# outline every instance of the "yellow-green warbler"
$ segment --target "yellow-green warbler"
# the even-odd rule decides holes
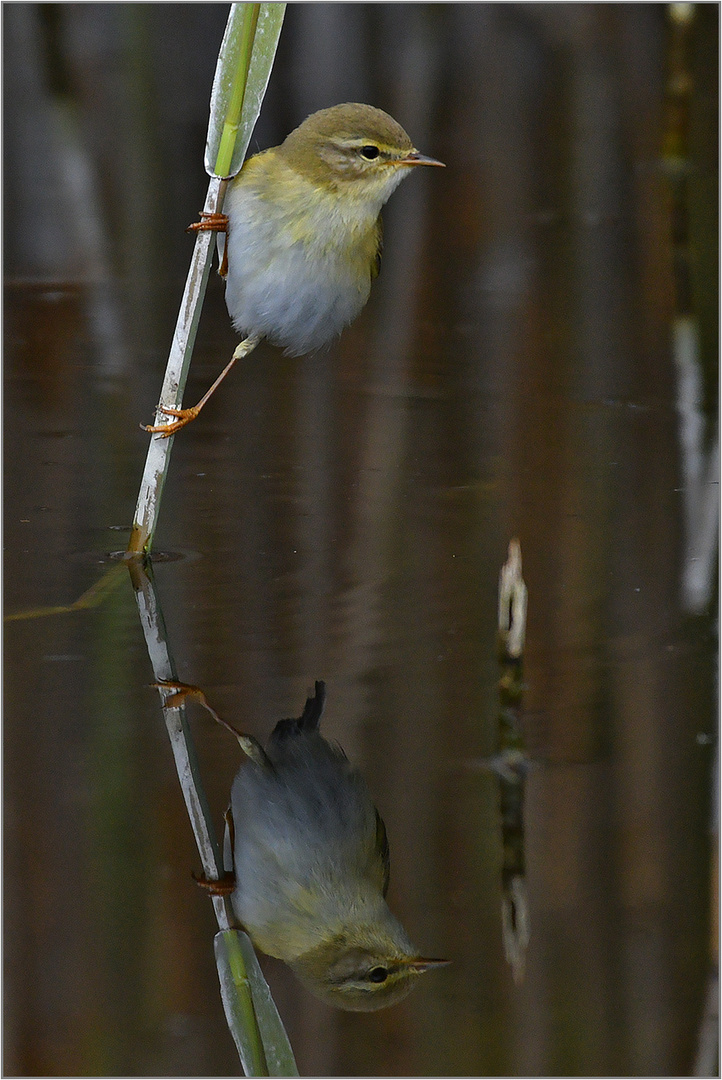
[[[227,214],[206,215],[190,229],[211,229],[228,234],[218,241],[223,256],[221,274],[226,270],[226,302],[234,327],[244,336],[227,367],[195,407],[184,409],[161,408],[176,420],[145,428],[165,438],[195,417],[233,365],[265,338],[296,356],[325,346],[358,315],[368,298],[372,281],[378,272],[381,244],[381,208],[412,166],[444,164],[417,151],[403,128],[384,111],[364,104],[347,103],[313,113],[278,146],[250,157],[230,184],[224,205]]]
[[[325,697],[324,682],[316,682],[314,696],[309,697],[300,718],[278,722],[265,749],[252,737],[240,733],[216,713],[198,688],[173,683],[159,684],[176,691],[165,703],[172,706],[188,695],[196,699],[237,738],[247,757],[233,783],[231,797],[234,874],[232,881],[201,881],[211,892],[230,893],[234,913],[258,949],[287,963],[309,990],[333,1006],[356,1011],[375,1010],[395,1003],[407,994],[424,971],[449,961],[421,957],[384,901],[389,879],[389,854],[385,828],[362,777],[338,745],[326,741],[318,730]]]

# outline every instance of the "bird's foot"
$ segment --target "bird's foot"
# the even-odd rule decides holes
[[[200,216],[202,220],[192,223],[187,227],[186,232],[214,231],[219,232],[227,232],[228,220],[228,216],[222,213],[201,211]]]
[[[227,233],[228,221],[228,216],[224,213],[200,211],[201,220],[193,223],[186,228],[186,232],[214,231]],[[228,269],[228,256],[227,243],[223,247],[221,263],[218,272],[221,277],[226,278]]]
[[[164,702],[165,706],[173,708],[179,707],[187,698],[198,700],[203,704],[207,704],[206,696],[202,690],[197,686],[176,681],[159,681],[151,684],[152,687],[172,691]]]
[[[173,421],[165,424],[149,425],[140,425],[143,430],[153,434],[158,434],[161,438],[166,438],[173,434],[190,422],[195,419],[200,411],[199,405],[184,409],[175,409],[165,406],[158,406],[159,411],[177,418]]]
[[[214,896],[228,896],[235,890],[236,884],[235,874],[231,873],[226,873],[221,879],[209,879],[204,876],[199,876],[192,872],[192,877],[198,885]]]

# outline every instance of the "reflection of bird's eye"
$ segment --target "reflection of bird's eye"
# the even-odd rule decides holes
[[[377,983],[381,983],[385,981],[388,975],[387,969],[382,966],[379,966],[372,969],[368,974],[368,979],[372,982]]]
[[[379,150],[377,146],[370,144],[362,147],[360,152],[363,157],[368,160],[373,160],[377,158],[379,154]]]

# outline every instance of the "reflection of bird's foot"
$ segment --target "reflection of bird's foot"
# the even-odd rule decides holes
[[[204,876],[199,876],[193,873],[193,878],[198,885],[214,896],[228,896],[233,892],[236,886],[235,874],[227,873],[220,879],[209,879]]]
[[[187,227],[186,232],[214,231],[219,232],[227,232],[228,216],[222,213],[201,211],[200,216],[202,220],[192,223]]]
[[[198,700],[203,704],[207,704],[204,692],[197,686],[176,681],[159,681],[151,684],[155,688],[168,690],[173,692],[166,698],[164,703],[166,707],[177,708],[188,698]]]
[[[165,424],[149,425],[140,425],[142,429],[153,434],[157,434],[163,438],[167,438],[196,418],[201,409],[197,405],[186,409],[176,409],[165,406],[159,406],[159,411],[177,418],[173,421]]]

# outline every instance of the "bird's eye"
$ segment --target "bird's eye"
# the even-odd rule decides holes
[[[361,146],[360,153],[366,160],[375,160],[379,155],[379,148],[372,144]]]
[[[376,983],[382,983],[388,978],[388,972],[386,968],[382,966],[377,966],[369,971],[368,976],[369,981]]]

